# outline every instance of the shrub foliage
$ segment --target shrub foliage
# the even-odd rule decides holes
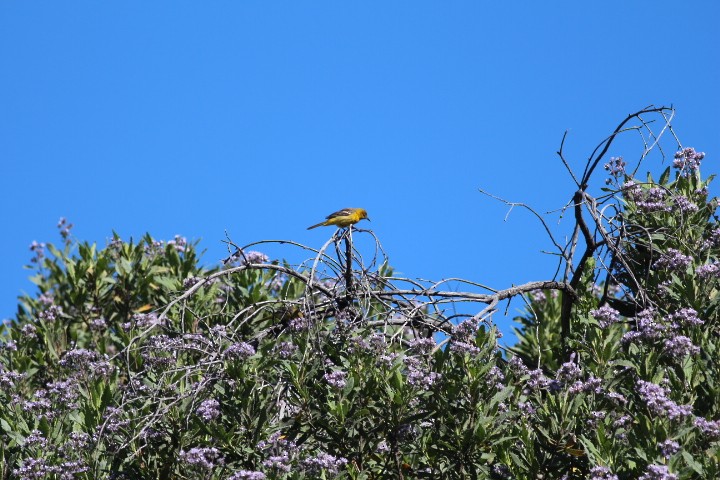
[[[651,153],[664,158],[660,134],[671,133],[672,109],[650,107],[627,117],[591,155],[581,176],[575,175],[561,147],[559,154],[578,187],[566,209],[574,221],[566,244],[549,236],[560,260],[556,278],[497,291],[464,281],[450,288],[395,276],[373,232],[355,229],[338,231],[321,249],[306,248],[313,258],[300,266],[272,260],[249,248],[238,248],[223,266],[200,267],[196,245],[180,237],[160,243],[148,235],[135,243],[115,235],[105,248],[72,239],[70,223],[60,220],[61,245],[32,244],[35,294],[21,297],[16,317],[3,325],[0,346],[0,468],[1,478],[116,479],[488,478],[507,479],[543,478],[648,479],[720,478],[720,396],[718,282],[720,275],[720,227],[715,216],[717,204],[698,168],[704,155],[678,144],[672,164],[656,179],[635,175]],[[489,319],[500,302],[514,297],[526,299],[526,310],[518,319],[518,343],[508,350],[498,345],[499,332]],[[631,172],[624,158],[605,158],[617,136],[641,133],[644,147]],[[352,238],[375,241],[374,254],[364,257]],[[592,188],[601,163],[609,177],[596,195]],[[474,314],[458,314],[460,302],[471,307]],[[652,131],[652,119],[659,120],[660,131]]]

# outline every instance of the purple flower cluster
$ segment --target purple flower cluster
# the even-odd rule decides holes
[[[529,416],[534,415],[537,409],[528,401],[522,401],[517,403],[517,405],[520,412],[525,416]]]
[[[5,371],[1,363],[0,365],[0,387],[2,390],[7,392],[10,389],[15,387],[15,382],[24,379],[27,375],[24,373],[20,373],[13,371]]]
[[[475,356],[481,352],[480,348],[476,347],[474,344],[460,341],[453,341],[450,345],[450,351],[459,355],[463,355],[468,354],[471,356]]]
[[[628,343],[635,340],[646,341],[652,341],[663,337],[668,329],[668,327],[662,323],[658,322],[655,317],[657,312],[653,309],[649,308],[638,313],[635,318],[637,329],[624,334],[621,341],[624,343]]]
[[[129,420],[125,419],[126,413],[125,411],[119,408],[113,407],[109,407],[105,410],[104,419],[105,423],[103,426],[104,429],[110,432],[116,432],[121,430],[125,428],[130,424]]]
[[[218,401],[214,399],[205,399],[196,410],[196,414],[206,421],[214,420],[216,418],[220,415],[220,405]]]
[[[311,322],[309,318],[302,315],[291,319],[288,324],[289,329],[294,332],[301,332],[306,331],[311,327]]]
[[[697,311],[691,308],[683,308],[678,310],[669,316],[669,320],[672,322],[671,325],[674,328],[678,328],[682,326],[699,326],[705,324],[704,320],[701,320],[697,315]]]
[[[227,480],[264,480],[267,478],[265,474],[261,472],[257,471],[241,470],[232,474]]]
[[[705,322],[697,317],[697,312],[691,308],[683,308],[669,315],[664,319],[657,319],[654,309],[647,309],[640,312],[636,317],[637,329],[624,334],[621,341],[625,344],[635,341],[651,343],[662,340],[662,348],[665,355],[676,360],[681,360],[687,355],[699,354],[700,348],[694,345],[688,336],[674,334],[680,327],[701,325]]]
[[[592,315],[594,319],[598,321],[600,327],[604,329],[613,324],[619,322],[619,312],[612,308],[607,305],[604,305],[599,308],[595,310],[590,311],[590,315]]]
[[[225,350],[224,355],[229,358],[244,360],[249,358],[256,354],[255,350],[252,345],[244,342],[236,343],[231,345]]]
[[[612,157],[609,162],[604,165],[604,169],[609,172],[610,176],[616,179],[626,175],[625,169],[626,163],[623,159],[623,157]],[[612,180],[607,178],[606,183],[611,184]]]
[[[174,247],[176,251],[180,253],[184,253],[187,248],[188,242],[186,238],[179,235],[175,235],[174,239],[167,242],[168,245]]]
[[[379,355],[384,353],[387,349],[387,343],[384,335],[379,333],[374,333],[367,337],[362,337],[356,336],[351,339],[350,352],[364,352],[373,355]]]
[[[601,394],[604,392],[604,388],[602,386],[602,380],[592,375],[585,381],[580,380],[576,381],[568,390],[568,394],[588,393]]]
[[[65,353],[59,364],[67,369],[72,370],[73,375],[88,375],[96,377],[107,378],[115,371],[116,367],[110,363],[106,354],[102,359],[97,352],[85,349],[73,349]]]
[[[531,390],[538,390],[546,388],[552,384],[552,380],[545,375],[542,369],[536,369],[528,371],[528,378],[526,382],[526,387]]]
[[[638,209],[645,213],[660,212],[667,212],[672,210],[672,206],[668,205],[667,198],[668,195],[666,190],[660,187],[652,187],[648,189],[644,189],[630,180],[623,185],[623,189],[626,195],[634,202]]]
[[[606,418],[608,412],[602,411],[591,411],[588,419],[586,423],[589,428],[595,428],[599,424]]]
[[[77,461],[66,461],[59,465],[53,465],[49,464],[47,459],[43,458],[24,458],[20,467],[12,471],[13,477],[23,480],[54,478],[69,479],[78,478],[75,476],[90,470],[84,463]]]
[[[201,281],[203,278],[199,276],[191,276],[189,277],[184,279],[183,282],[183,289],[187,289],[186,290],[191,288]]]
[[[299,350],[299,347],[293,343],[288,341],[283,341],[276,345],[273,350],[281,359],[287,359],[293,356],[293,354]]]
[[[454,326],[452,330],[452,336],[453,340],[462,342],[473,343],[475,339],[479,325],[477,319],[471,318],[460,323]]]
[[[663,457],[668,458],[677,453],[680,449],[680,445],[676,442],[668,439],[663,442],[659,443],[658,446]]]
[[[640,480],[677,480],[677,475],[670,473],[668,467],[664,465],[649,465],[646,470],[644,474],[637,479]]]
[[[526,375],[529,371],[519,356],[514,356],[508,361],[508,365],[511,371],[520,377]]]
[[[263,461],[262,465],[267,468],[276,472],[283,472],[287,473],[291,471],[290,459],[287,454],[282,454],[278,455],[270,455],[267,459]]]
[[[488,371],[487,382],[492,385],[498,390],[503,390],[504,386],[505,377],[500,368],[495,365]]]
[[[701,279],[705,279],[714,278],[720,277],[720,263],[714,262],[715,263],[703,265],[696,268],[695,272]]]
[[[71,230],[74,226],[71,222],[70,224],[65,217],[60,217],[58,222],[57,227],[60,231],[61,238],[67,242],[69,238]]]
[[[339,370],[335,370],[324,375],[325,381],[331,386],[339,390],[345,387],[347,383],[346,379],[347,375],[346,372]]]
[[[576,364],[572,358],[571,360],[562,364],[556,373],[556,377],[558,381],[565,382],[571,382],[577,379],[581,376],[582,372],[581,368]]]
[[[705,156],[705,152],[696,152],[694,148],[688,147],[675,153],[673,163],[674,167],[681,171],[682,176],[688,176],[695,172],[699,167],[701,162]]]
[[[691,263],[693,260],[693,256],[685,255],[681,252],[675,249],[669,248],[666,253],[663,253],[653,265],[654,268],[660,270],[676,271],[680,272],[685,270]]]
[[[89,328],[93,331],[98,332],[102,332],[106,330],[107,330],[107,323],[105,319],[103,318],[96,318],[89,323]]]
[[[691,405],[679,405],[668,397],[670,391],[666,388],[648,381],[638,380],[637,391],[640,396],[650,411],[657,415],[667,417],[671,420],[677,418],[687,417],[692,415],[692,409]]]
[[[700,348],[693,344],[691,339],[686,336],[681,335],[664,340],[664,353],[672,357],[678,358],[682,358],[688,355],[696,355],[700,352]]]
[[[683,213],[693,213],[698,211],[699,207],[694,203],[686,197],[681,195],[678,195],[673,198],[674,205],[677,210]]]
[[[230,258],[229,262],[238,262],[243,265],[250,265],[260,263],[266,263],[271,258],[263,253],[252,250],[248,252],[245,252],[241,250],[237,250]]]
[[[717,439],[720,438],[720,421],[710,421],[702,417],[695,417],[693,422],[695,427],[702,431],[705,435],[713,439]]]
[[[339,469],[346,465],[348,461],[342,457],[336,457],[327,453],[322,452],[315,455],[317,456],[307,458],[302,461],[303,465],[310,474],[316,475],[322,472],[326,472],[337,476]]]
[[[269,454],[263,462],[263,466],[278,473],[283,472],[288,473],[291,468],[291,458],[296,456],[299,450],[296,444],[286,438],[279,432],[275,432],[269,438],[258,443],[257,448]]]
[[[54,305],[50,305],[49,307],[42,311],[38,314],[38,318],[50,322],[52,322],[59,318],[63,313],[62,307]]]
[[[47,440],[42,433],[38,430],[32,430],[29,435],[25,438],[25,445],[28,446],[43,448],[47,445]]]
[[[441,374],[435,372],[431,372],[422,366],[421,361],[415,357],[405,357],[404,362],[407,368],[407,380],[408,384],[427,390],[441,378]]]
[[[179,459],[186,464],[196,466],[206,470],[212,470],[217,465],[222,465],[224,462],[223,458],[218,449],[214,447],[195,447],[187,451],[181,450],[179,454]]]
[[[590,480],[618,480],[618,476],[612,473],[612,472],[609,468],[602,466],[594,466],[590,471]]]
[[[31,263],[40,263],[45,256],[45,250],[46,244],[41,242],[33,241],[29,248],[32,253],[33,251],[33,256],[31,259]]]
[[[415,339],[409,342],[409,349],[414,353],[422,355],[426,355],[432,352],[432,351],[437,345],[435,341],[432,337],[425,338]]]

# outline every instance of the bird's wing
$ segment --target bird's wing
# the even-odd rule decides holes
[[[331,218],[348,216],[353,214],[354,210],[353,208],[345,208],[338,211],[332,213],[325,218],[327,219],[331,219]]]

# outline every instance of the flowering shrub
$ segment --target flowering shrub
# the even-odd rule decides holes
[[[705,154],[679,147],[673,166],[655,180],[637,180],[621,156],[604,164],[610,176],[597,199],[584,190],[601,155],[593,158],[576,196],[576,244],[559,252],[568,267],[562,282],[548,280],[488,293],[460,292],[395,277],[385,261],[362,259],[345,233],[334,236],[335,256],[320,250],[314,260],[298,267],[271,260],[261,252],[239,249],[223,266],[199,267],[196,246],[179,236],[166,243],[147,236],[136,243],[114,237],[105,248],[73,240],[69,222],[60,221],[61,247],[35,241],[31,248],[37,294],[21,297],[16,318],[2,326],[0,342],[0,473],[3,478],[113,479],[188,478],[220,479],[385,478],[527,478],[590,479],[720,478],[720,370],[716,361],[720,335],[717,264],[720,260],[720,228],[714,217],[716,201],[708,197],[709,179],[700,179],[699,165]],[[489,316],[499,301],[524,295],[528,308],[518,319],[518,343],[504,355]],[[459,319],[448,302],[477,302],[479,313]],[[592,219],[592,228],[582,228],[585,217]]]

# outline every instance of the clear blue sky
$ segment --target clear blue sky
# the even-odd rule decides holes
[[[18,294],[34,290],[24,269],[32,240],[60,242],[54,225],[62,215],[75,224],[75,236],[104,245],[114,229],[127,239],[149,232],[158,239],[170,239],[176,234],[202,240],[207,265],[224,257],[224,231],[240,244],[263,239],[287,239],[319,247],[331,233],[330,229],[304,230],[338,207],[365,206],[394,267],[406,276],[433,279],[462,277],[498,288],[553,276],[554,259],[540,252],[550,248],[540,225],[524,212],[514,211],[505,222],[506,208],[478,193],[478,188],[546,210],[560,208],[570,197],[574,187],[554,153],[566,128],[571,130],[566,150],[578,170],[592,149],[627,114],[650,104],[672,104],[679,110],[674,124],[684,144],[706,152],[704,172],[718,172],[720,120],[720,3],[714,1],[506,2],[456,1],[275,2],[247,1],[174,1],[70,2],[17,0],[0,2],[0,252],[0,319],[13,317]],[[289,248],[267,252],[296,262],[305,258]],[[611,153],[637,157],[637,150]],[[522,304],[512,304],[511,316]]]

